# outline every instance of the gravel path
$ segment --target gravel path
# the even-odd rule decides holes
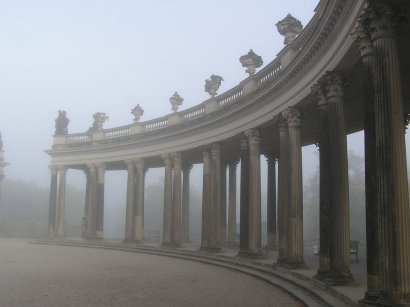
[[[0,238],[0,306],[199,306],[304,306],[285,292],[253,277],[234,271],[209,265],[166,257],[107,250],[59,246],[33,245],[24,240],[16,239]]]

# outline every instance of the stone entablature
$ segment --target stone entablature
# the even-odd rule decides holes
[[[200,146],[226,139],[246,130],[270,121],[274,116],[290,106],[295,105],[310,94],[310,88],[323,73],[336,65],[352,44],[350,34],[363,5],[363,1],[335,1],[325,8],[319,4],[313,18],[293,42],[285,47],[271,63],[227,92],[211,98],[194,107],[151,120],[114,128],[98,130],[98,137],[95,131],[54,136],[53,148],[47,152],[52,156],[55,163],[68,163],[72,154],[76,161],[89,157],[93,159],[96,149],[107,150],[106,155],[100,156],[99,159],[115,161],[121,151],[121,156],[147,156],[158,155],[162,152],[168,152]],[[284,70],[282,66],[283,58],[289,56],[287,50],[292,47],[296,54]],[[176,122],[175,114],[179,114]]]

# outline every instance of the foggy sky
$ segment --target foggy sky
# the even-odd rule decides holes
[[[129,111],[138,103],[146,110],[142,122],[171,113],[169,98],[176,90],[184,99],[181,110],[196,105],[209,97],[204,91],[204,81],[212,74],[222,75],[224,79],[219,94],[236,85],[248,76],[238,59],[252,48],[264,60],[264,66],[274,59],[283,46],[283,38],[277,31],[274,24],[290,13],[306,25],[312,16],[317,0],[298,1],[258,0],[251,2],[242,0],[220,1],[192,1],[77,0],[0,0],[0,128],[3,138],[6,161],[10,163],[5,172],[8,178],[32,181],[48,187],[50,178],[48,167],[50,159],[44,150],[51,148],[55,119],[59,110],[66,110],[70,120],[69,133],[84,132],[91,126],[93,113],[104,112],[110,117],[104,128],[131,124],[133,117]],[[311,163],[305,163],[309,172],[317,166],[316,149],[304,149],[304,160],[314,157]],[[362,136],[358,135],[348,144],[357,152],[362,153]]]

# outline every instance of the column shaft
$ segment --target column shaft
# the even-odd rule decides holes
[[[173,190],[173,197],[172,220],[172,241],[175,246],[181,246],[182,242],[182,194],[181,196],[182,190],[182,172],[181,157],[181,153],[174,153],[174,167]]]
[[[59,171],[60,178],[59,182],[58,193],[57,223],[57,237],[62,238],[64,237],[64,226],[65,206],[65,202],[66,180],[66,171],[68,171],[64,168],[60,168]]]
[[[236,179],[236,172],[238,161],[236,160],[229,163],[229,194],[228,217],[228,247],[237,247],[236,236]]]
[[[276,241],[277,233],[277,229],[276,194],[276,159],[271,155],[267,155],[268,172],[267,185],[267,248],[271,250],[276,250],[277,246],[277,239]]]
[[[211,165],[211,159],[209,149],[205,148],[203,151],[203,180],[202,203],[202,221],[201,244],[201,249],[206,250],[210,248],[211,229],[210,225],[211,221]]]
[[[288,167],[289,163],[288,150],[288,131],[286,122],[281,115],[278,117],[278,121],[280,140],[280,151],[279,155],[278,176],[278,228],[279,250],[278,264],[285,264],[287,260],[288,254],[288,236],[287,232],[288,218]]]
[[[223,161],[221,164],[221,176],[220,174],[221,182],[221,186],[220,184],[221,189],[220,216],[220,231],[219,235],[220,241],[221,246],[225,246],[227,241],[227,199],[226,190],[227,184],[226,186],[227,181],[226,174],[226,165]]]
[[[190,243],[189,228],[190,200],[190,171],[192,167],[191,163],[190,165],[185,163],[183,169],[183,178],[182,211],[182,243]]]
[[[330,266],[327,280],[329,284],[348,284],[353,282],[353,278],[350,270],[350,226],[349,203],[348,169],[347,152],[345,121],[343,99],[343,82],[340,74],[336,72],[328,72],[325,77],[326,79],[326,93],[329,111],[329,159],[332,163],[330,175],[330,189],[331,193],[330,206],[330,222],[332,226],[330,245]]]
[[[248,253],[249,249],[249,193],[249,147],[246,138],[242,136],[241,143],[241,163],[240,202],[240,232],[239,253],[245,255]]]
[[[105,168],[104,164],[98,164],[97,167],[97,192],[96,190],[97,196],[97,221],[96,238],[99,239],[103,239],[104,219],[104,204],[105,182]]]
[[[141,159],[134,160],[136,172],[135,180],[134,213],[134,222],[133,220],[134,228],[134,232],[133,237],[134,241],[139,242],[143,241],[143,217],[144,195],[144,161]]]
[[[248,242],[249,246],[248,246],[250,255],[255,256],[261,256],[261,187],[260,164],[260,140],[259,131],[255,129],[252,129],[245,132],[249,143],[249,231]]]
[[[220,230],[221,218],[220,214],[221,208],[221,169],[220,146],[219,144],[213,144],[211,150],[211,179],[212,177],[211,186],[211,194],[212,198],[211,205],[211,237],[210,246],[212,250],[219,250],[221,245]]]
[[[52,166],[50,166],[51,177],[50,188],[49,209],[48,231],[48,237],[52,239],[55,235],[56,227],[56,216],[57,194],[57,180],[58,172],[56,167]]]
[[[162,156],[165,166],[164,190],[164,210],[163,215],[164,213],[163,220],[163,240],[162,245],[168,245],[172,243],[172,176],[172,163],[171,158],[169,154],[166,154]]]
[[[96,239],[97,221],[97,200],[98,202],[97,195],[97,172],[96,168],[94,164],[88,164],[87,166],[89,174],[89,186],[88,197],[89,203],[88,208],[88,222],[87,226],[89,238],[92,239]]]
[[[132,160],[125,161],[127,168],[128,173],[127,184],[127,189],[126,210],[125,233],[125,241],[128,242],[132,241],[134,236],[133,231],[133,226],[134,218],[133,220],[134,212],[134,204],[135,188],[134,190],[135,184],[135,169],[134,164]]]

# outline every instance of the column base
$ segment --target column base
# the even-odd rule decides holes
[[[377,306],[399,307],[409,307],[410,305],[410,301],[406,300],[398,299],[392,299],[394,298],[380,296],[376,303]]]
[[[329,270],[325,269],[318,269],[317,274],[313,276],[313,278],[318,280],[321,281],[325,282],[328,274]]]
[[[359,304],[362,306],[374,306],[377,304],[377,300],[378,300],[380,296],[378,291],[374,290],[368,290],[367,292],[366,290],[365,296],[363,299],[359,300]]]
[[[335,272],[329,271],[325,280],[323,281],[327,284],[331,286],[335,286],[352,285],[358,285],[358,284],[353,278],[352,274],[350,273]]]
[[[207,247],[201,246],[199,250],[201,252],[214,253],[221,252],[221,248],[219,247]]]
[[[276,265],[289,270],[304,269],[308,269],[304,261],[289,260],[283,261],[283,260],[279,262],[279,258],[278,261],[276,264]]]
[[[240,250],[238,253],[237,257],[241,257],[245,258],[256,259],[266,258],[266,254],[261,250],[257,251],[245,250]]]
[[[182,246],[182,244],[181,243],[169,242],[162,242],[161,245],[161,247],[168,248],[178,248]]]

